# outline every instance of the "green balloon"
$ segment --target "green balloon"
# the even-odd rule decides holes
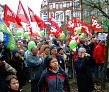
[[[80,35],[79,38],[80,39],[84,38],[84,36]]]
[[[60,36],[61,39],[64,39],[65,38],[65,34],[63,33],[61,33]]]
[[[28,50],[31,50],[32,47],[37,45],[36,44],[34,41],[30,41],[28,44]]]
[[[84,38],[85,34],[86,33],[81,33],[80,37],[81,36],[83,36]]]
[[[44,31],[41,31],[40,34],[42,36],[44,36]]]
[[[22,36],[23,32],[21,31],[17,31],[16,34],[16,36]]]
[[[75,48],[76,48],[77,44],[77,42],[75,40],[71,40],[69,44],[69,46],[71,50]]]
[[[29,37],[29,33],[27,32],[24,33],[24,38],[28,38]]]
[[[76,28],[76,33],[79,34],[81,33],[81,27],[77,27],[79,28]]]

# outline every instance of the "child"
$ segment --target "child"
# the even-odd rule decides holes
[[[59,68],[58,60],[55,58],[57,57],[49,56],[46,64],[47,71],[44,71],[41,76],[38,86],[39,87],[38,90],[39,88],[38,92],[70,92],[70,89],[68,80],[67,76],[63,70]]]
[[[9,75],[7,78],[7,83],[9,88],[8,92],[21,92],[19,88],[19,83],[17,78],[16,75]]]

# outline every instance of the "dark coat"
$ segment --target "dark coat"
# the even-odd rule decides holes
[[[23,92],[19,90],[17,91],[11,89],[10,88],[8,92]]]
[[[43,72],[40,79],[38,86],[38,90],[39,88],[38,92],[70,92],[70,88],[67,76],[63,70],[61,69],[59,69],[57,73],[53,73],[52,71],[48,70]]]
[[[21,87],[25,84],[26,80],[24,79],[26,79],[24,69],[24,61],[19,57],[16,57],[12,58],[12,59],[9,64],[14,68],[16,69],[17,73],[16,75],[18,79],[19,83]]]
[[[78,88],[78,92],[92,92],[92,91],[94,87],[94,86],[92,78],[91,70],[90,65],[90,61],[88,57],[81,58],[77,56],[75,62],[74,61],[74,65],[76,72],[77,82]]]
[[[13,74],[15,75],[16,74],[16,70],[7,63],[3,64],[5,65],[0,66],[0,92],[8,92],[8,88],[7,84],[6,79],[7,76]]]

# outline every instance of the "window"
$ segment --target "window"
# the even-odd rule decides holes
[[[59,5],[60,4],[56,3],[56,9],[59,9]]]
[[[50,4],[49,7],[49,9],[53,9],[53,4]]]
[[[67,8],[70,7],[70,2],[66,2],[66,6]]]
[[[62,21],[64,16],[62,11],[60,14],[60,20]]]
[[[55,15],[57,21],[58,19],[59,21],[59,13],[56,13],[56,17]]]
[[[62,9],[63,8],[63,4],[61,2],[60,4],[60,8]]]

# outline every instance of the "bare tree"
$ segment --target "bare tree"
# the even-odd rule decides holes
[[[109,0],[81,0],[81,4],[86,7],[90,7],[90,8],[99,10],[101,12],[102,16],[106,18],[108,22],[109,20],[109,9],[108,11],[109,6]],[[105,49],[107,49],[106,52],[105,65],[104,63],[105,72],[104,76],[102,80],[103,80],[102,82],[102,86],[105,90],[105,81],[107,69],[107,62],[109,59],[108,60],[109,51],[108,53],[109,49],[109,42],[107,42],[107,48]],[[109,40],[109,25],[107,25],[108,27],[108,32],[107,41]],[[104,9],[107,10],[107,11],[104,11]],[[84,7],[83,6],[83,8],[84,8]]]

